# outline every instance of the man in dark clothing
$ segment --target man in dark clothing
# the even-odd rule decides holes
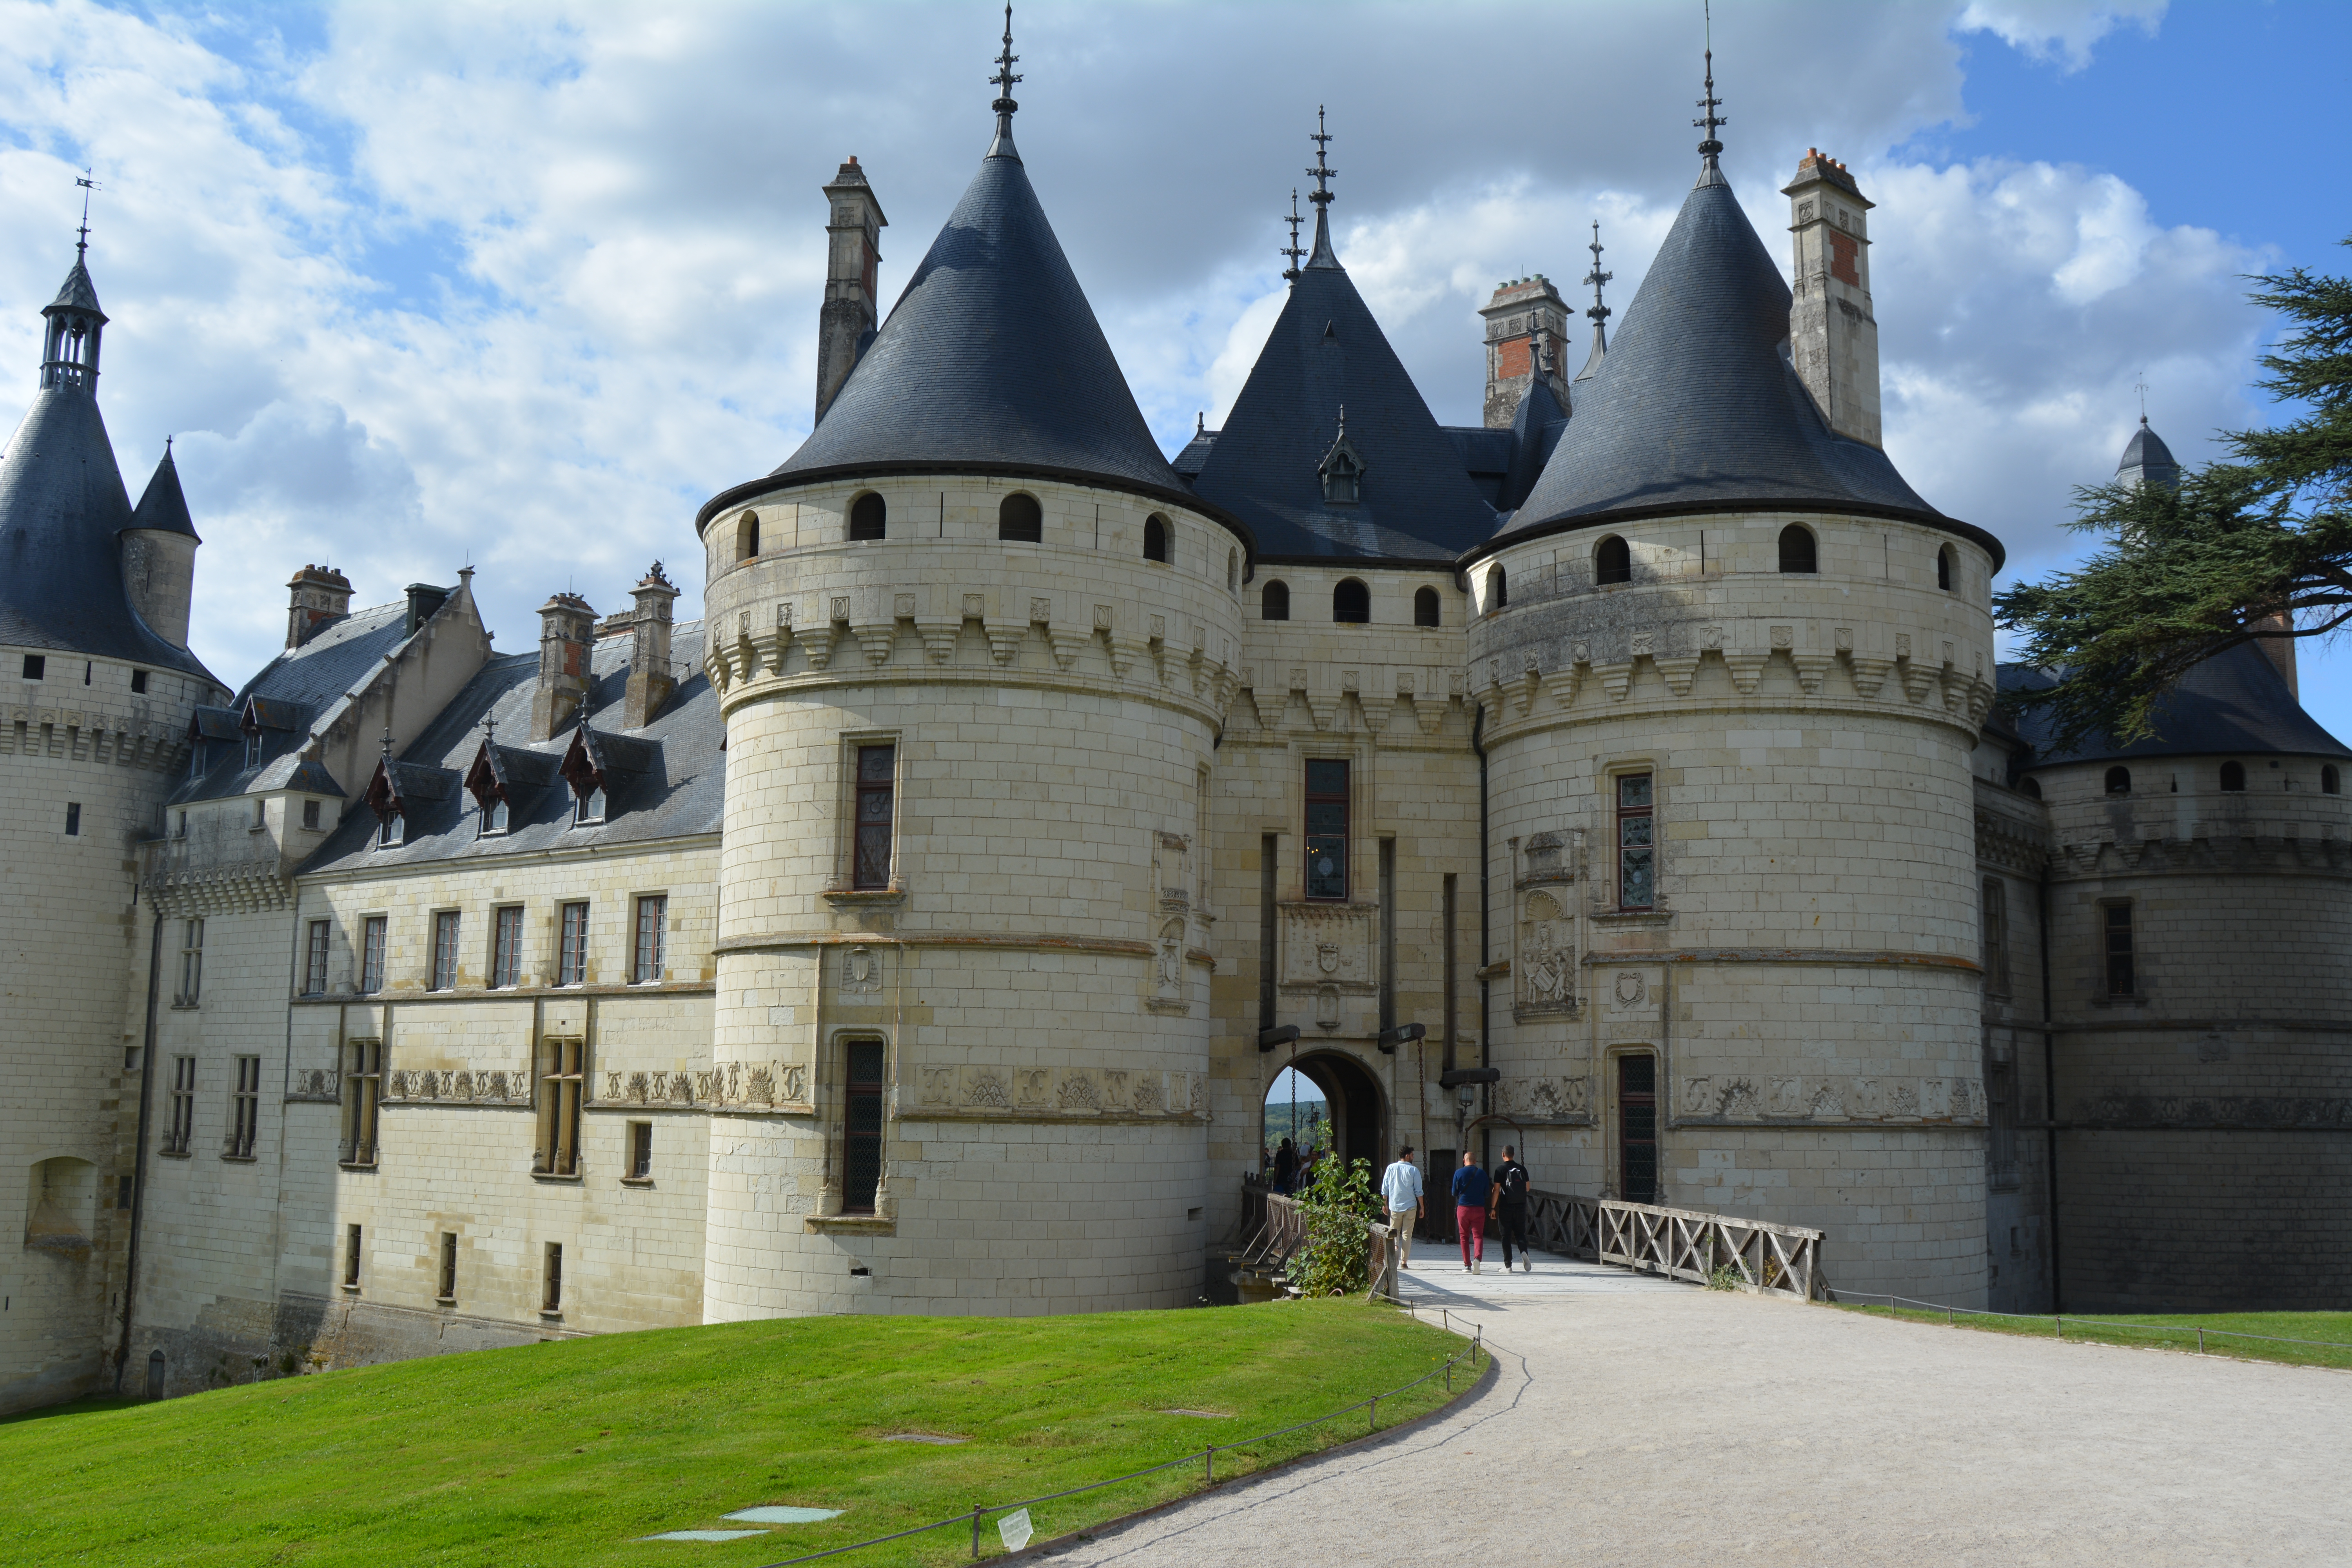
[[[1505,1159],[1494,1173],[1495,1200],[1493,1208],[1503,1245],[1506,1273],[1511,1270],[1514,1242],[1518,1249],[1523,1271],[1532,1272],[1532,1260],[1525,1233],[1531,1176],[1525,1166],[1517,1161],[1515,1148],[1505,1146]]]
[[[1467,1150],[1463,1153],[1461,1167],[1453,1173],[1452,1186],[1465,1272],[1477,1273],[1483,1258],[1483,1236],[1493,1186],[1486,1172],[1475,1163],[1475,1155]]]
[[[1276,1152],[1273,1163],[1273,1191],[1286,1195],[1291,1192],[1297,1162],[1297,1153],[1290,1140],[1286,1137],[1282,1140]]]

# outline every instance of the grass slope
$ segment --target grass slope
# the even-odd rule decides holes
[[[1463,1342],[1388,1310],[1337,1300],[1235,1308],[1025,1319],[821,1318],[624,1334],[447,1356],[248,1385],[152,1405],[80,1407],[0,1424],[0,1471],[12,1504],[0,1563],[140,1565],[371,1564],[587,1568],[599,1564],[760,1564],[1095,1480],[1325,1414],[1435,1370]],[[1034,1509],[1039,1536],[1059,1535],[1201,1487],[1196,1466]],[[723,1512],[769,1502],[842,1509],[844,1517],[727,1544],[638,1542],[656,1531],[722,1527]],[[1361,1433],[1362,1414],[1216,1458],[1220,1480]],[[849,1566],[969,1560],[968,1527],[846,1556]],[[1445,1402],[1442,1378],[1381,1407],[1383,1428]],[[953,1447],[884,1440],[903,1431],[965,1436]],[[1162,1414],[1175,1408],[1231,1413],[1217,1419]]]
[[[2206,1329],[2205,1353],[2297,1364],[2352,1369],[2352,1311],[2255,1312],[2170,1315],[2065,1315],[2062,1322],[2050,1316],[1959,1313],[1950,1321],[1943,1311],[1856,1305],[1846,1310],[1884,1316],[2041,1338],[2063,1336],[2065,1340],[2197,1352],[2197,1328]],[[2305,1343],[2269,1342],[2277,1340],[2301,1341]]]

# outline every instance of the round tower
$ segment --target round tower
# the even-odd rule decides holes
[[[1832,1284],[1969,1303],[1984,1291],[1984,1124],[1970,752],[1993,694],[1989,583],[2002,555],[1991,536],[1934,512],[1876,448],[1875,371],[1816,388],[1803,365],[1852,365],[1855,343],[1801,344],[1790,363],[1791,297],[1718,169],[1711,136],[1703,170],[1533,492],[1492,542],[1465,559],[1475,607],[1468,650],[1486,759],[1496,1037],[1499,1114],[1525,1121],[1549,1185],[1822,1228]],[[1853,198],[1828,221],[1856,237],[1862,208],[1849,175],[1819,179],[1811,158],[1791,188],[1801,268],[1858,251],[1805,242],[1834,194]],[[1813,311],[1816,334],[1843,313]]]
[[[1247,530],[1190,497],[1151,439],[1013,146],[1008,95],[989,154],[907,290],[801,449],[774,473],[715,497],[697,520],[708,556],[709,672],[722,694],[728,769],[721,873],[706,1318],[845,1311],[1008,1313],[1188,1304],[1199,1295],[1205,1196],[1209,983],[1199,819],[1233,673]]]
[[[37,989],[0,1010],[0,1187],[26,1217],[23,1246],[0,1250],[0,1290],[13,1301],[0,1342],[0,1412],[110,1389],[116,1328],[108,1308],[124,1288],[129,1226],[143,1164],[136,1141],[149,989],[142,981],[125,1005],[124,976],[142,973],[166,933],[136,898],[135,843],[157,831],[157,809],[182,760],[192,710],[226,694],[185,646],[187,567],[196,541],[188,528],[184,552],[166,548],[160,596],[134,610],[131,542],[142,538],[95,397],[104,315],[79,253],[66,283],[48,308],[38,388],[0,464],[0,750],[12,780],[0,813],[0,858],[10,895],[0,921],[0,970]]]

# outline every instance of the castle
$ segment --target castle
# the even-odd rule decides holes
[[[1843,165],[1808,152],[1789,185],[1792,291],[1720,172],[1711,78],[1697,182],[1613,334],[1595,239],[1588,356],[1567,375],[1569,307],[1547,279],[1507,282],[1487,306],[1484,426],[1439,426],[1335,252],[1324,177],[1280,318],[1225,423],[1168,458],[1151,437],[1015,150],[1008,62],[981,168],[885,321],[876,291],[883,208],[854,158],[830,184],[814,433],[774,471],[720,490],[693,519],[709,584],[698,621],[657,564],[614,615],[554,594],[534,652],[495,651],[465,574],[370,609],[325,565],[293,574],[284,651],[234,693],[186,650],[197,531],[168,451],[133,508],[95,400],[104,314],[80,259],[52,306],[35,401],[0,464],[6,1005],[0,1008],[0,1188],[22,1204],[23,1242],[0,1267],[0,1409],[113,1388],[157,1397],[298,1369],[577,1333],[816,1312],[1026,1313],[1190,1304],[1259,1163],[1267,1086],[1290,1065],[1322,1086],[1346,1154],[1520,1146],[1541,1187],[1818,1226],[1833,1287],[2022,1310],[2341,1305],[2352,1268],[2327,1230],[2352,1189],[2346,1010],[2347,750],[2296,705],[2292,662],[2242,649],[2192,674],[2151,742],[2059,751],[2002,713],[1990,615],[2000,542],[1916,496],[1883,451],[1867,201]],[[2160,484],[2170,458],[2143,429],[2129,476]]]

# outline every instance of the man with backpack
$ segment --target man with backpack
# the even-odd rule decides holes
[[[1494,1212],[1502,1242],[1506,1273],[1511,1269],[1515,1240],[1517,1247],[1523,1271],[1532,1272],[1532,1255],[1526,1239],[1526,1224],[1531,1177],[1527,1168],[1517,1161],[1515,1147],[1505,1146],[1505,1160],[1493,1173]]]

